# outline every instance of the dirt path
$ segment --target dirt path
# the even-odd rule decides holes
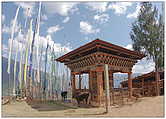
[[[143,98],[139,101],[131,105],[126,105],[122,107],[111,107],[111,109],[109,113],[107,114],[102,114],[106,111],[105,110],[104,108],[81,108],[76,106],[68,105],[60,103],[53,103],[38,105],[37,104],[32,106],[32,107],[25,102],[14,102],[10,104],[2,106],[2,117],[163,117],[164,115],[164,98],[163,96],[159,96],[157,97],[149,97]]]

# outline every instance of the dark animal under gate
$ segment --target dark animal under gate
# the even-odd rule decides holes
[[[88,100],[89,94],[88,92],[84,93],[81,93],[83,94],[77,93],[76,92],[74,96],[73,94],[73,98],[75,98],[76,99],[78,104],[80,104],[81,101],[86,101],[86,104],[88,104]]]
[[[67,100],[67,91],[63,91],[62,93],[61,91],[61,96],[63,101]]]

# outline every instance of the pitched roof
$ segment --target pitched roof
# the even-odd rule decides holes
[[[111,54],[118,55],[122,57],[126,57],[132,59],[138,60],[143,58],[144,56],[145,58],[145,55],[135,51],[129,50],[120,46],[112,44],[108,42],[98,39],[94,40],[93,41],[86,44],[66,54],[56,59],[57,61],[64,62],[69,61],[67,60],[72,59],[76,56],[80,56],[81,57],[87,54],[88,54],[99,51],[101,52],[105,52]],[[97,49],[96,51],[92,50],[96,48]]]

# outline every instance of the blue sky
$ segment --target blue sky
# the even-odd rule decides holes
[[[65,48],[65,52],[68,52],[89,42],[98,38],[129,49],[132,49],[131,44],[132,44],[131,39],[129,34],[131,30],[131,25],[136,19],[139,12],[140,6],[139,2],[42,2],[41,16],[40,31],[40,39],[41,43],[45,44],[45,41],[48,34],[50,36],[50,40],[54,42],[57,52],[63,52],[58,49]],[[11,25],[16,13],[17,7],[21,6],[19,13],[16,27],[15,32],[15,39],[20,39],[24,37],[26,32],[27,28],[23,28],[26,20],[33,19],[37,18],[39,2],[2,2],[2,44],[3,50],[2,55],[8,57],[8,40],[11,35]],[[138,62],[136,66],[134,67],[133,72],[143,73],[151,71],[154,69],[154,64],[151,60],[147,62],[145,58],[143,61]],[[161,2],[154,2],[153,5],[156,5],[161,13]],[[27,13],[27,8],[30,8],[29,13]],[[21,28],[22,33],[18,34],[18,33]]]

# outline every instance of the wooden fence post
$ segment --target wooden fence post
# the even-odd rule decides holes
[[[109,86],[109,82],[108,69],[108,64],[105,64],[104,67],[104,79],[105,83],[106,97],[106,113],[110,112],[109,111],[110,101],[110,95]]]

